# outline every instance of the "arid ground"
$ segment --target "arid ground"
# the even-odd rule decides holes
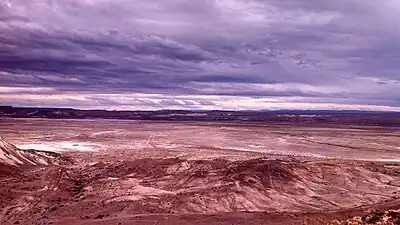
[[[198,122],[170,122],[103,120],[0,119],[0,192],[0,224],[378,224],[400,224],[400,128],[392,127],[337,125],[315,125],[277,124]]]

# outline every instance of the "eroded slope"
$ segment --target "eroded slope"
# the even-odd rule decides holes
[[[291,158],[278,159],[272,157],[249,160],[231,161],[218,159],[212,160],[188,160],[175,158],[167,159],[141,159],[129,161],[109,162],[102,162],[86,165],[63,167],[50,166],[23,173],[19,179],[12,182],[2,183],[3,187],[12,195],[26,193],[25,200],[20,197],[10,201],[16,207],[9,210],[5,217],[6,221],[14,222],[18,220],[30,225],[36,222],[59,224],[111,222],[144,216],[179,215],[208,215],[250,212],[287,213],[325,213],[367,208],[382,203],[396,201],[399,191],[400,165],[393,163],[354,162],[335,160],[316,160],[308,161]]]

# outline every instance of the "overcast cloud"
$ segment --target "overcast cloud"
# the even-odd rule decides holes
[[[210,109],[350,109],[400,110],[400,1],[396,0],[328,0],[151,0],[1,0],[0,5],[0,105],[122,109],[159,109],[163,108]]]

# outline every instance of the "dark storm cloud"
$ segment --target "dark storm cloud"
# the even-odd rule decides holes
[[[380,105],[379,101],[391,106],[398,106],[399,75],[400,67],[399,22],[400,4],[395,0],[371,1],[342,0],[338,1],[316,0],[248,0],[161,1],[93,0],[52,0],[44,1],[4,0],[0,5],[0,87],[36,87],[51,88],[54,94],[77,93],[96,94],[130,94],[134,93],[180,95],[221,95],[257,97],[294,97],[331,98],[338,102],[347,102]],[[195,103],[168,99],[155,103],[131,99],[131,105],[149,104],[194,107],[203,104],[208,105],[204,99]],[[97,99],[98,105],[121,105],[113,99]]]

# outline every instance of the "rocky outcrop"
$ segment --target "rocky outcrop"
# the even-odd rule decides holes
[[[33,166],[46,165],[56,165],[62,163],[64,160],[59,153],[50,152],[33,150],[22,150],[0,137],[0,166],[19,167]]]

